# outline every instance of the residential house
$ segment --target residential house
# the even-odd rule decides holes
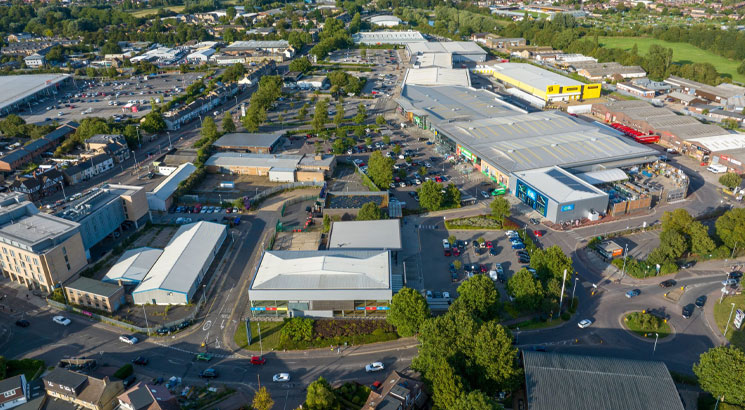
[[[23,60],[27,67],[32,68],[38,68],[43,67],[46,63],[45,56],[50,49],[44,49],[23,58]]]
[[[27,402],[29,397],[29,393],[25,375],[21,374],[16,376],[10,377],[0,381],[0,410],[7,410],[21,405]]]
[[[427,401],[427,395],[423,390],[423,382],[410,377],[407,377],[394,370],[377,390],[371,391],[365,404],[361,410],[407,410],[424,408]]]
[[[62,171],[66,182],[70,185],[73,185],[90,179],[105,172],[114,168],[114,158],[107,154],[100,154],[90,157],[66,168]]]
[[[27,194],[33,200],[37,200],[45,196],[58,191],[64,180],[63,174],[54,167],[45,172],[35,172],[31,177],[21,177],[12,183],[10,187],[13,191]]]
[[[14,171],[22,167],[45,152],[52,151],[57,146],[62,143],[67,136],[76,131],[79,123],[69,121],[43,137],[32,141],[22,147],[9,152],[0,158],[0,171]]]
[[[42,377],[47,394],[53,398],[65,401],[82,408],[93,410],[112,410],[118,405],[117,396],[124,391],[123,384],[121,381],[111,381],[107,376],[101,379],[60,368],[56,368]]]
[[[177,410],[181,408],[177,400],[163,384],[157,385],[139,382],[126,391],[118,396],[119,406],[121,410]]]
[[[131,153],[124,136],[120,134],[98,134],[93,136],[85,141],[86,150],[98,153],[105,153],[111,156],[116,163],[120,163],[128,159],[129,159]]]

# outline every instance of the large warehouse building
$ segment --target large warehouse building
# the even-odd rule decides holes
[[[452,59],[452,63],[478,63],[485,62],[487,57],[487,52],[474,42],[468,41],[451,41],[449,42],[418,42],[406,44],[406,48],[410,58],[429,54],[444,55]]]
[[[190,175],[196,171],[196,167],[191,163],[186,163],[182,164],[157,186],[151,192],[147,192],[147,201],[150,210],[159,211],[165,211],[171,206],[173,199],[173,195],[181,182],[187,179]]]
[[[30,108],[30,103],[42,97],[54,95],[61,87],[72,81],[72,76],[68,74],[33,74],[31,75],[22,75],[0,76],[0,89],[3,93],[0,97],[0,115],[6,115],[16,111],[21,108]]]
[[[249,289],[252,317],[280,316],[351,317],[384,314],[388,309],[393,294],[391,284],[391,257],[389,251],[379,250],[349,250],[338,249],[319,251],[268,251],[264,252]]]
[[[435,141],[441,149],[466,160],[485,176],[504,187],[509,187],[516,196],[543,216],[554,222],[566,222],[605,213],[608,206],[608,195],[589,188],[586,182],[574,175],[593,171],[629,167],[656,161],[659,155],[657,151],[626,138],[614,130],[585,122],[556,111],[528,113],[506,102],[499,96],[488,91],[459,86],[429,86],[405,85],[399,103],[398,112],[419,127],[432,130]]]
[[[184,225],[178,230],[147,274],[134,291],[132,296],[135,304],[182,305],[190,303],[199,286],[204,278],[212,262],[219,251],[227,235],[227,229],[225,225],[201,221],[195,223]]]
[[[489,66],[478,66],[475,71],[481,74],[492,75],[503,84],[514,87],[532,96],[549,103],[556,101],[572,101],[599,98],[601,94],[601,85],[598,83],[586,84],[527,63],[502,63]]]

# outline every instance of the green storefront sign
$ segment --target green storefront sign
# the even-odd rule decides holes
[[[461,155],[462,155],[472,161],[475,161],[476,159],[476,158],[472,153],[465,149],[461,147],[460,149]]]

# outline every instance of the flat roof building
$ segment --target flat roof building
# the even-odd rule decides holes
[[[381,15],[375,16],[370,18],[370,23],[376,26],[390,27],[394,27],[402,24],[402,20],[396,16],[390,15]]]
[[[426,68],[422,68],[408,69],[405,75],[404,84],[409,85],[419,85],[430,86],[437,85],[441,86],[446,85],[456,85],[466,87],[471,85],[469,73],[467,69],[458,69],[435,67],[430,67]]]
[[[377,32],[361,32],[353,34],[352,38],[355,44],[377,45],[384,44],[404,45],[409,43],[422,42],[426,42],[426,40],[419,31],[379,31]]]
[[[15,111],[22,107],[28,108],[29,103],[43,96],[49,96],[53,94],[67,82],[72,80],[72,76],[68,74],[33,74],[29,75],[13,75],[0,77],[0,90],[4,90],[0,98],[0,114],[6,115]]]
[[[485,62],[488,54],[485,50],[480,47],[477,43],[469,41],[451,41],[449,42],[415,42],[406,44],[407,51],[412,58],[418,55],[433,54],[447,54],[451,55],[453,63],[476,63]]]
[[[258,133],[229,133],[224,135],[211,145],[221,151],[243,152],[262,154],[268,154],[272,152],[279,143],[281,138],[285,135],[285,131],[274,131],[276,132]]]
[[[209,173],[267,176],[270,181],[283,182],[314,181],[322,181],[333,173],[336,162],[336,156],[327,154],[319,155],[261,154],[226,152],[213,154],[205,163],[206,168]]]
[[[341,221],[333,222],[329,234],[328,249],[377,249],[397,251],[402,249],[402,243],[399,219],[389,219],[385,220],[363,221]]]
[[[249,289],[252,316],[256,317],[267,316],[365,316],[387,311],[392,297],[390,252],[382,250],[349,250],[339,249],[318,251],[264,251]]]
[[[549,103],[553,101],[568,101],[600,98],[601,87],[599,83],[586,84],[562,75],[525,63],[501,63],[490,66],[477,66],[476,71],[482,74],[491,75],[504,84],[517,88],[522,91],[539,98]]]
[[[144,278],[161,255],[164,250],[146,247],[127,250],[109,270],[102,281],[112,283],[120,283],[128,285],[138,285]]]
[[[134,303],[140,305],[146,304],[167,305],[184,305],[190,302],[207,272],[212,262],[219,251],[227,235],[227,229],[225,225],[203,221],[181,226],[165,248],[160,256],[145,277],[133,292]]]
[[[64,289],[68,303],[75,304],[109,312],[112,313],[118,310],[120,306],[126,303],[123,286],[96,280],[84,277],[81,277],[73,282],[65,286]]]
[[[196,167],[191,163],[185,163],[181,165],[157,186],[151,192],[147,192],[147,201],[150,210],[161,211],[166,211],[171,205],[173,199],[172,197],[181,182],[187,179],[190,175],[196,171]]]

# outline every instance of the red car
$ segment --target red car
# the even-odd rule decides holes
[[[480,272],[482,273],[486,273],[488,271],[488,267],[487,266],[482,264],[481,266],[480,264]]]
[[[262,357],[258,356],[252,356],[250,360],[251,364],[254,365],[262,365],[266,363],[266,359]]]
[[[456,247],[457,248],[453,248],[453,255],[456,256],[460,256],[460,249]]]
[[[443,182],[442,178],[438,176],[436,178],[435,176],[435,181],[439,183],[439,182]]]
[[[449,249],[444,249],[444,256],[449,256],[447,257],[451,256],[451,250]]]
[[[485,244],[486,248],[493,248],[493,245],[491,241],[486,241]]]
[[[535,230],[534,232],[533,230],[534,236],[538,237],[542,237],[543,236],[543,232],[538,230]]]

